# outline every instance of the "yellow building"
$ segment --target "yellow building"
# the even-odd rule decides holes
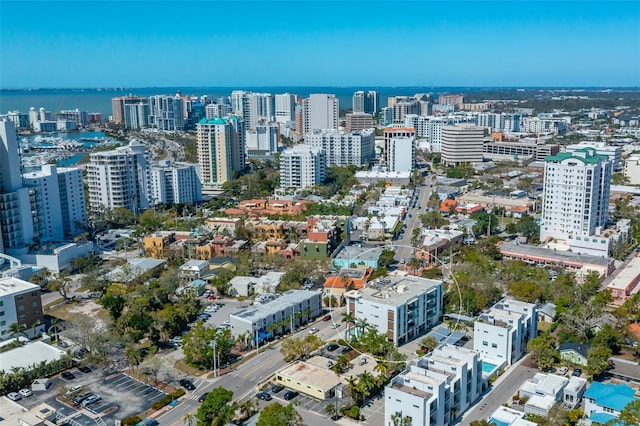
[[[175,233],[156,233],[149,236],[145,236],[143,239],[144,251],[146,256],[157,259],[162,259],[166,257],[165,253],[168,251],[169,247],[174,241]]]
[[[335,388],[342,383],[339,377],[333,371],[305,362],[300,361],[286,367],[275,375],[275,381],[280,384],[309,396],[322,400],[333,397]]]

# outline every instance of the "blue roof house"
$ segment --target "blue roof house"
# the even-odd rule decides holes
[[[617,418],[622,410],[630,403],[635,400],[635,390],[626,384],[607,384],[595,382],[588,388],[585,394],[585,414],[593,425],[604,425],[609,421]]]

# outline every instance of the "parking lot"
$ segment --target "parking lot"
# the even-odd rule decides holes
[[[32,408],[41,403],[46,403],[62,414],[73,417],[74,421],[84,424],[91,424],[96,423],[93,419],[99,416],[108,424],[112,424],[129,416],[143,412],[149,408],[155,402],[163,397],[165,393],[124,373],[118,373],[108,376],[99,368],[94,368],[89,373],[83,373],[76,368],[69,371],[75,377],[71,379],[65,379],[59,376],[51,380],[52,384],[48,391],[34,392],[33,396],[21,399],[18,403],[28,408]],[[59,398],[65,391],[75,387],[79,388],[74,392],[69,394],[76,395],[89,392],[101,396],[100,400],[83,409],[76,406],[68,398]]]

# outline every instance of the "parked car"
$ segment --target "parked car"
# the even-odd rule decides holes
[[[24,388],[18,391],[21,396],[28,397],[29,397],[33,395],[33,392],[30,390],[32,389]]]
[[[270,394],[266,392],[258,392],[255,396],[256,398],[261,400],[268,401],[272,400],[272,398]]]
[[[558,369],[558,373],[561,375],[565,375],[568,371],[568,367],[564,366],[563,366]]]
[[[351,349],[352,348],[347,347],[343,347],[340,352],[340,353],[344,355],[344,354],[348,353]]]
[[[94,394],[90,392],[87,392],[76,396],[72,401],[75,404],[80,404],[85,400]]]
[[[359,362],[360,367],[361,366],[366,364],[367,363],[367,359],[365,358],[361,358]]]
[[[196,388],[195,386],[190,380],[186,379],[181,379],[179,382],[180,386],[181,386],[188,390],[193,390]]]
[[[338,344],[332,343],[333,344],[329,344],[326,348],[326,350],[331,352],[336,350],[339,346]]]
[[[10,400],[15,401],[21,400],[22,398],[20,394],[15,392],[12,392],[7,395],[7,396]]]
[[[203,402],[206,398],[209,393],[207,392],[205,393],[204,393],[198,398],[198,402]]]
[[[102,399],[101,396],[94,394],[85,399],[81,404],[82,407],[86,407],[99,401]]]
[[[296,392],[298,391],[288,390],[283,396],[284,399],[288,401],[294,399],[300,393]]]
[[[61,373],[61,377],[65,379],[66,380],[71,380],[75,379],[75,376],[70,372],[66,372],[68,371]]]
[[[89,373],[93,370],[90,367],[85,365],[86,366],[81,366],[77,369],[80,371],[84,373]]]
[[[284,388],[284,386],[280,384],[275,384],[271,386],[271,392],[276,394],[283,390]]]
[[[581,376],[582,372],[583,371],[579,368],[574,368],[572,374],[572,376],[579,377]]]

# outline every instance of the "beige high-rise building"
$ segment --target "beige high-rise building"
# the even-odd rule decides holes
[[[346,131],[349,132],[366,129],[374,127],[372,115],[368,113],[346,113]]]
[[[483,161],[483,148],[484,128],[473,125],[459,125],[453,126],[447,125],[442,127],[441,143],[442,161],[445,165],[450,165],[457,166],[463,163],[474,163]]]
[[[198,158],[201,169],[201,179],[203,187],[218,187],[227,181],[234,179],[237,172],[241,171],[245,167],[244,130],[244,122],[238,118],[233,116],[229,118],[215,117],[211,119],[201,119],[197,125],[197,138]]]
[[[133,105],[143,103],[148,103],[148,99],[146,97],[142,97],[130,95],[126,96],[112,98],[112,121],[117,124],[124,124],[125,120],[125,105]]]

